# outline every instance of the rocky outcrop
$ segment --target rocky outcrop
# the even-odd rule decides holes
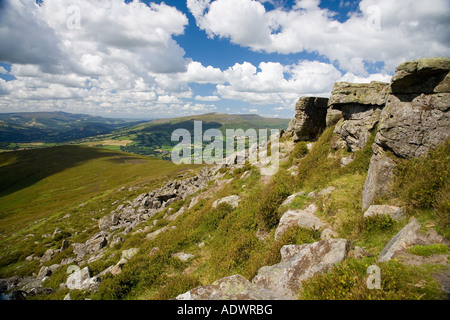
[[[298,293],[302,286],[302,282],[318,273],[327,271],[336,264],[344,260],[347,256],[350,246],[350,241],[343,239],[332,239],[311,244],[298,245],[300,246],[292,245],[284,246],[281,250],[281,262],[275,265],[261,268],[258,273],[252,281],[252,283],[271,291],[275,294],[289,300],[298,298]]]
[[[212,284],[195,288],[183,294],[177,296],[175,300],[279,300],[282,298],[272,292],[252,283],[240,275],[234,275],[229,277],[223,278],[218,280]]]
[[[301,97],[296,105],[296,112],[294,118],[292,119],[286,132],[292,135],[294,141],[308,141],[315,140],[318,136],[326,127],[326,122],[328,99],[324,98],[310,97]]]
[[[259,269],[258,273],[251,282],[239,275],[235,275],[221,279],[210,285],[202,286],[193,289],[176,297],[177,300],[292,300],[298,298],[298,293],[301,288],[303,281],[308,279],[318,273],[327,271],[337,263],[341,262],[347,257],[350,247],[350,241],[343,239],[332,239],[311,244],[284,246],[281,250],[282,261],[276,265],[263,267]]]
[[[396,165],[395,157],[387,157],[387,151],[391,151],[396,157],[409,158],[420,157],[444,143],[450,136],[450,58],[427,58],[404,63],[399,66],[391,82],[390,89],[386,104],[380,115],[380,122],[373,147],[374,154],[371,160],[367,179],[364,186],[362,200],[362,209],[366,210],[373,202],[375,198],[385,195],[389,192],[389,186],[393,178],[393,171]]]
[[[100,283],[100,279],[97,277],[91,277],[90,271],[88,267],[84,267],[86,268],[76,270],[68,276],[66,283],[67,288],[71,290],[77,289],[78,290],[91,290],[93,291],[97,289]]]
[[[356,151],[364,148],[367,144],[371,133],[375,128],[380,118],[381,111],[384,106],[388,92],[389,84],[380,82],[372,82],[368,84],[356,84],[344,82],[337,82],[334,86],[329,100],[328,125],[337,117],[336,110],[342,112],[342,118],[336,123],[335,132],[341,139],[345,141],[349,149]]]
[[[388,97],[386,106],[382,112],[380,126],[376,138],[376,143],[384,149],[390,150],[400,157],[407,158],[419,157],[434,149],[450,137],[450,116],[448,112],[450,108],[450,58],[433,58],[431,59],[420,59],[404,63],[397,68],[391,84],[391,92]]]

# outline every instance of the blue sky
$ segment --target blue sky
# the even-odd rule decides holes
[[[389,81],[399,63],[422,57],[450,55],[450,2],[446,0],[363,0],[357,1],[335,0],[180,0],[153,1],[93,0],[43,0],[36,3],[24,0],[3,0],[0,12],[0,112],[47,111],[61,111],[99,115],[108,117],[155,118],[217,112],[242,114],[253,113],[265,116],[289,118],[293,116],[296,100],[302,96],[328,96],[335,81],[365,82]]]

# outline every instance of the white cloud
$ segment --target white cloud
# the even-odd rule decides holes
[[[214,95],[215,96],[203,96],[197,95],[195,98],[195,100],[202,101],[207,101],[211,102],[216,101],[220,101],[220,98],[219,97]]]
[[[190,8],[193,13],[198,26],[210,35],[228,39],[232,42],[256,51],[274,52],[284,54],[304,52],[316,52],[333,61],[338,61],[340,68],[347,72],[351,72],[361,76],[367,76],[368,69],[365,63],[384,62],[389,73],[402,61],[427,56],[447,56],[450,52],[450,39],[448,35],[450,16],[450,3],[446,0],[431,0],[427,1],[415,0],[394,1],[388,0],[362,0],[359,5],[359,11],[352,13],[347,21],[340,22],[334,18],[334,13],[318,7],[319,0],[305,0],[297,1],[292,10],[288,11],[281,7],[267,12],[261,3],[250,0],[217,0],[206,6],[204,0],[202,10],[192,11],[194,6],[200,1],[192,0]]]
[[[217,85],[217,92],[223,99],[240,100],[259,105],[279,105],[292,107],[299,96],[329,96],[334,83],[342,77],[341,73],[332,65],[315,61],[302,61],[294,65],[284,66],[277,62],[261,63],[258,68],[247,62],[240,64],[236,64],[223,72],[227,83]]]

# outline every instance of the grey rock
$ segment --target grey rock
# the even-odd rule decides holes
[[[328,103],[328,99],[324,98],[310,97],[301,97],[296,105],[296,113],[293,119],[292,119],[286,132],[287,133],[292,135],[294,141],[306,141],[315,140],[318,136],[326,127],[326,122]]]
[[[333,239],[314,243],[297,246],[294,245],[284,246],[281,251],[282,258],[280,263],[270,266],[262,267],[251,283],[261,286],[270,291],[276,296],[280,296],[287,300],[298,299],[298,293],[302,286],[302,282],[321,272],[325,272],[329,270],[336,264],[344,260],[347,256],[350,246],[350,241],[343,239]]]
[[[396,221],[400,221],[406,218],[405,214],[402,208],[394,206],[386,205],[371,205],[364,214],[364,218],[366,218],[378,216],[388,216],[392,218],[392,219]]]
[[[131,249],[124,250],[122,251],[121,256],[121,257],[129,260],[130,259],[136,255],[139,252],[139,248],[129,248]]]
[[[391,89],[393,94],[402,93],[435,93],[450,92],[450,84],[448,71],[450,71],[450,58],[444,57],[438,57],[436,58],[424,58],[406,62],[401,64],[396,68],[396,72],[392,79]]]
[[[384,154],[384,152],[378,152],[371,157],[371,158],[367,177],[363,187],[362,202],[362,210],[365,211],[373,202],[377,197],[380,197],[389,193],[391,184],[393,180],[393,174],[396,164],[394,160]]]
[[[240,275],[235,275],[223,278],[216,281],[212,284],[195,288],[183,294],[179,295],[174,299],[178,300],[279,300],[285,298],[282,296],[278,296],[273,292],[252,283]]]
[[[68,289],[73,290],[77,289],[80,290],[94,290],[98,289],[99,281],[98,277],[93,277],[91,278],[89,269],[90,268],[86,267],[85,268],[77,270],[70,274],[66,282],[66,285]]]
[[[450,115],[448,111],[450,108],[450,93],[445,93],[431,94],[427,95],[418,93],[419,94],[404,94],[390,95],[387,103],[381,115],[380,126],[376,136],[375,142],[386,150],[390,150],[400,157],[407,158],[419,157],[434,149],[447,140],[450,136]]]
[[[217,208],[218,205],[222,203],[226,203],[228,204],[234,209],[238,206],[240,201],[241,201],[240,197],[236,195],[231,195],[214,201],[212,206],[213,208]]]
[[[316,216],[314,214],[317,210],[316,204],[310,204],[306,209],[302,210],[289,210],[283,214],[281,218],[278,226],[275,232],[275,239],[276,241],[280,240],[283,234],[292,227],[296,226],[304,228],[317,230],[326,225]]]
[[[55,251],[51,249],[48,249],[41,258],[40,261],[42,263],[44,263],[50,261],[53,257],[55,253]]]
[[[389,91],[389,84],[387,83],[374,81],[370,83],[359,83],[337,82],[334,84],[328,104],[328,105],[334,109],[341,110],[342,106],[347,105],[360,105],[383,106],[385,103],[387,95]]]
[[[305,191],[301,191],[299,192],[298,192],[287,197],[286,200],[281,204],[284,205],[290,205],[297,196],[303,196],[305,195]]]
[[[183,262],[187,262],[189,260],[195,257],[193,254],[186,253],[182,252],[178,252],[171,255],[171,257],[176,258]]]
[[[417,241],[418,235],[418,231],[420,227],[419,223],[414,217],[411,222],[404,227],[397,235],[392,238],[382,251],[378,258],[378,262],[385,262],[390,260],[396,252],[402,250],[407,246],[414,245]]]
[[[120,275],[118,274],[122,273],[123,266],[128,262],[128,260],[124,258],[121,258],[119,262],[114,266],[110,269],[110,273],[113,275]]]
[[[334,125],[338,123],[339,121],[339,120],[343,119],[343,114],[341,110],[337,110],[332,108],[329,108],[327,112],[326,119],[326,126],[329,127]]]

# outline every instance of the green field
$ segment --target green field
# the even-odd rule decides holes
[[[61,146],[52,148],[0,153],[0,221],[1,255],[23,249],[24,243],[17,241],[27,234],[53,232],[58,219],[70,213],[74,224],[72,228],[88,226],[95,214],[101,214],[101,210],[111,207],[111,203],[124,197],[133,197],[147,188],[158,186],[162,181],[175,176],[192,167],[174,165],[172,162],[96,148],[77,146]],[[125,187],[126,192],[117,192],[121,187]]]

